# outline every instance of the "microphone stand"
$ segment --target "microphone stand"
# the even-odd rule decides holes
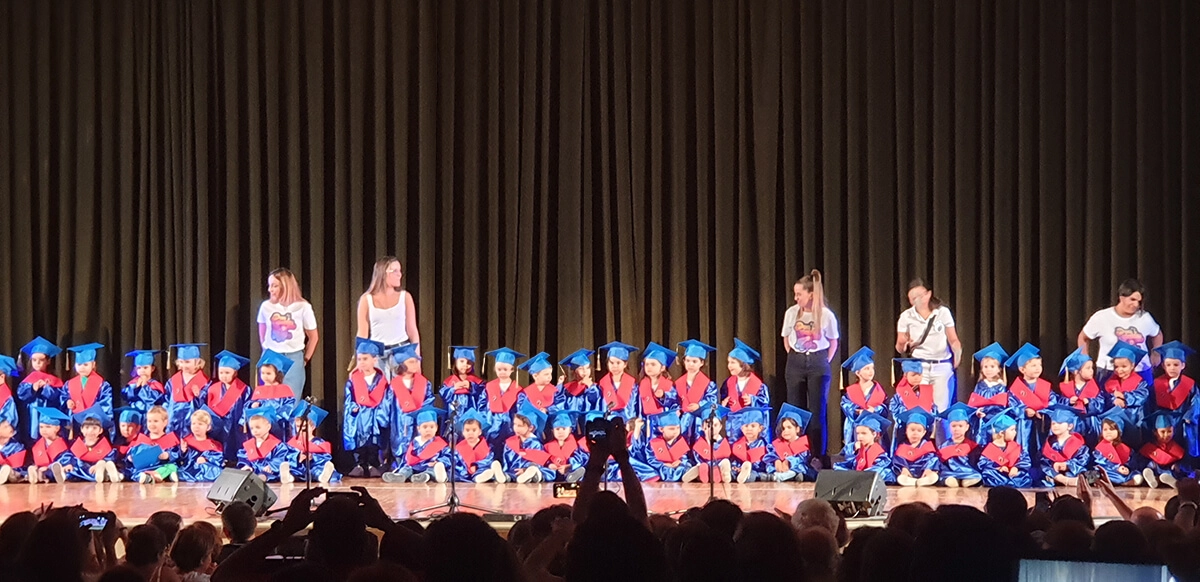
[[[312,425],[312,421],[309,417],[312,406],[312,398],[309,396],[304,398],[305,408],[301,418],[305,418],[305,432],[304,449],[306,469],[306,474],[305,491],[311,489],[312,483],[312,457],[311,453]]]
[[[717,408],[717,403],[714,399],[710,409],[710,415],[706,422],[709,445],[710,445],[710,453],[708,461],[708,473],[709,495],[706,504],[717,499],[715,492],[715,481],[714,476],[715,458],[718,446],[714,444],[713,435],[713,420],[715,416]]]
[[[460,456],[457,450],[457,427],[458,405],[452,399],[449,408],[449,429],[450,465],[447,470],[450,489],[447,499],[442,503],[414,510],[409,513],[410,517],[414,517],[420,514],[443,510],[445,515],[450,515],[456,513],[462,508],[474,510],[480,513],[498,515],[503,513],[499,510],[486,508],[469,504],[461,503],[456,491],[456,467]]]

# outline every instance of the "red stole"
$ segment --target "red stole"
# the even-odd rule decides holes
[[[524,448],[522,439],[516,435],[506,438],[506,447],[523,459],[537,466],[544,466],[549,460],[549,454],[541,450]]]
[[[757,463],[761,462],[767,453],[767,449],[764,445],[752,448],[748,448],[748,444],[744,436],[733,444],[732,452],[734,456],[743,461],[748,461],[753,463]]]
[[[47,385],[56,388],[61,388],[63,385],[63,381],[56,376],[45,372],[33,371],[24,378],[20,383],[32,385],[41,380],[45,381]]]
[[[512,411],[519,395],[523,389],[515,380],[512,381],[507,391],[502,393],[500,387],[500,380],[494,379],[485,384],[485,391],[490,412],[497,414],[508,413]]]
[[[674,386],[680,399],[682,411],[687,412],[691,404],[701,405],[711,381],[703,372],[698,372],[690,387],[687,382],[687,377],[686,373],[679,378],[674,382]],[[747,382],[747,390],[751,389],[751,383]],[[736,389],[736,381],[734,386]]]
[[[977,444],[972,441],[964,439],[962,443],[957,444],[950,442],[938,450],[938,454],[942,461],[948,461],[953,458],[964,457],[968,457],[972,451],[976,448]]]
[[[405,387],[402,376],[394,376],[391,382],[391,386],[397,400],[397,404],[403,413],[411,413],[423,407],[427,394],[427,389],[430,383],[422,374],[418,373],[412,377],[412,386],[411,390]]]
[[[1161,467],[1164,468],[1179,461],[1183,458],[1185,453],[1182,447],[1174,441],[1168,441],[1165,445],[1157,442],[1144,444],[1139,450],[1141,454]]]
[[[1021,401],[1026,408],[1030,408],[1036,411],[1042,410],[1046,408],[1050,405],[1051,393],[1051,386],[1048,381],[1041,379],[1037,379],[1035,388],[1031,389],[1026,381],[1022,378],[1017,378],[1010,387],[1010,390],[1017,399]]]
[[[208,389],[207,400],[207,405],[212,412],[223,418],[227,418],[233,406],[239,402],[245,392],[249,387],[236,377],[232,384],[227,388],[219,381],[210,385]],[[224,395],[219,393],[224,387]]]
[[[194,435],[189,435],[184,438],[184,442],[189,450],[194,450],[201,453],[208,452],[223,452],[222,446],[213,439],[207,438],[202,441],[196,439]]]
[[[12,398],[12,393],[5,382],[0,382],[0,407],[1,407],[8,403]]]
[[[100,388],[105,381],[99,374],[93,373],[86,378],[89,378],[84,388],[81,377],[77,376],[71,379],[67,382],[67,386],[70,400],[74,401],[75,405],[74,411],[82,411],[91,408],[99,395]]]
[[[1118,390],[1125,394],[1135,391],[1143,379],[1138,373],[1134,372],[1129,377],[1122,381],[1115,374],[1108,379],[1105,384],[1106,391],[1111,394]]]
[[[1054,439],[1053,435],[1044,445],[1042,451],[1043,457],[1054,463],[1067,462],[1086,444],[1083,439],[1078,433],[1072,433],[1063,445],[1061,453],[1053,447]]]
[[[800,436],[794,440],[788,441],[781,439],[775,440],[772,444],[777,454],[781,457],[796,457],[810,451],[810,444],[807,436]]]
[[[999,393],[991,397],[985,397],[977,393],[973,392],[969,398],[968,406],[975,408],[979,408],[985,406],[993,406],[1008,407],[1009,403],[1009,397],[1008,392],[1001,390]]]
[[[672,388],[672,384],[670,380],[660,376],[657,380],[656,384],[651,384],[651,378],[642,378],[639,384],[639,393],[642,406],[642,412],[644,416],[649,416],[661,413],[663,409],[654,393],[654,385],[665,393]]]
[[[868,398],[864,393],[860,383],[856,382],[846,388],[846,395],[855,406],[865,411],[873,410],[884,404],[887,395],[878,382],[874,382],[871,391],[871,396]],[[932,395],[930,392],[930,401],[932,401]]]
[[[161,394],[165,394],[166,392],[164,385],[156,380],[152,379],[143,387],[148,388]],[[136,389],[141,388],[136,385],[136,378],[128,383],[127,386]]]
[[[101,437],[93,447],[89,448],[81,436],[71,445],[70,450],[72,454],[81,461],[86,463],[93,464],[104,459],[113,449],[111,445],[106,438]]]
[[[253,392],[250,399],[252,401],[281,399],[294,397],[292,390],[288,385],[280,383],[281,384],[263,384],[258,386]]]
[[[878,443],[874,443],[865,448],[860,448],[855,455],[855,470],[860,471],[864,471],[872,467],[877,459],[884,454],[883,448]]]
[[[485,439],[481,438],[473,448],[466,440],[457,441],[455,449],[467,470],[468,474],[474,474],[477,469],[476,465],[482,460],[487,458],[491,451]]]
[[[172,390],[171,397],[173,402],[192,402],[200,393],[204,387],[208,384],[209,380],[201,370],[190,379],[185,385],[183,378],[183,373],[180,371],[173,375],[169,382],[172,384]]]
[[[351,391],[354,402],[360,406],[371,408],[379,407],[386,393],[386,384],[381,380],[385,377],[380,369],[375,369],[376,386],[374,391],[367,385],[364,374],[356,368],[351,374],[350,378],[351,382]]]
[[[656,437],[650,441],[650,446],[657,460],[664,463],[671,463],[683,460],[689,451],[689,447],[684,439],[680,437],[676,438],[673,443],[668,443],[663,437]]]
[[[164,452],[172,448],[178,447],[180,442],[178,438],[174,432],[167,432],[161,437],[154,439],[145,434],[144,444],[147,444],[160,447]]]
[[[318,442],[312,439],[308,444],[307,452],[313,454],[332,454],[331,444],[326,441]],[[305,443],[302,437],[299,435],[291,438],[288,442],[288,446],[302,453],[306,452]]]
[[[414,438],[411,442],[405,456],[407,465],[411,466],[415,466],[434,458],[443,450],[447,447],[447,444],[441,437],[435,436],[424,447],[420,453],[413,452],[418,444]]]
[[[60,438],[54,440],[48,447],[44,438],[40,438],[34,444],[31,449],[34,465],[38,467],[47,467],[55,461],[55,460],[69,449],[64,439]]]
[[[705,461],[713,460],[714,459],[710,444],[706,438],[698,438],[693,445],[692,449],[698,457]],[[717,447],[715,458],[717,460],[728,458],[731,454],[731,448],[728,438],[721,440]]]
[[[1081,412],[1086,411],[1086,407],[1082,400],[1094,400],[1099,394],[1099,386],[1094,380],[1090,380],[1085,383],[1082,389],[1077,391],[1077,387],[1074,380],[1059,383],[1059,391],[1067,398],[1076,397],[1081,399],[1072,406]]]
[[[739,391],[737,383],[738,377],[732,376],[726,380],[726,392],[728,399],[728,407],[731,412],[735,412],[746,406],[741,399],[746,395],[755,395],[762,389],[763,383],[757,375],[752,372],[743,390]]]
[[[565,384],[564,387],[564,391],[569,395],[575,397],[581,396],[590,387],[579,381],[573,381]]]
[[[252,438],[243,443],[243,449],[246,453],[246,459],[253,462],[266,459],[276,448],[282,444],[280,440],[273,435],[269,435],[263,442],[261,446],[257,444],[256,439]]]
[[[604,400],[608,410],[615,411],[622,411],[626,408],[631,397],[636,380],[628,374],[622,375],[622,380],[619,389],[614,387],[611,374],[606,374],[599,382]]]
[[[918,407],[923,409],[927,412],[932,413],[934,407],[933,398],[933,389],[932,385],[918,385],[919,392],[904,378],[896,385],[896,394],[907,411]]]
[[[19,451],[7,456],[0,454],[0,465],[7,465],[15,469],[27,469],[26,461],[27,451],[23,449]]]
[[[1195,384],[1194,380],[1188,376],[1180,375],[1178,385],[1172,391],[1170,387],[1170,380],[1166,375],[1155,378],[1154,387],[1155,401],[1159,408],[1165,408],[1173,411],[1178,410],[1185,404]]]
[[[542,445],[549,456],[549,462],[556,465],[561,466],[568,465],[571,457],[578,448],[578,444],[575,438],[569,436],[561,445],[556,439]]]
[[[1096,452],[1100,453],[1103,458],[1116,465],[1127,465],[1130,460],[1132,452],[1129,446],[1122,443],[1115,446],[1111,442],[1102,440],[1095,448]]]
[[[914,447],[908,443],[903,443],[897,446],[895,454],[909,462],[913,462],[928,454],[936,454],[937,451],[934,445],[928,440],[923,440],[920,445]]]
[[[547,411],[554,403],[557,387],[556,385],[548,384],[538,391],[535,384],[531,384],[523,389],[526,396],[532,405],[542,411]]]
[[[454,394],[461,395],[470,394],[470,384],[482,384],[483,380],[477,377],[472,374],[468,374],[465,379],[469,384],[465,389],[455,389]],[[460,379],[459,375],[455,374],[447,377],[443,382],[443,387],[453,387]]]
[[[1010,442],[1002,449],[993,443],[986,446],[982,452],[982,456],[987,458],[995,463],[1002,470],[1006,471],[1016,466],[1020,460],[1022,449],[1020,445],[1015,442]]]

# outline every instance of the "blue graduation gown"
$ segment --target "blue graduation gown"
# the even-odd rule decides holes
[[[48,467],[55,462],[60,462],[66,459],[69,447],[65,439],[59,438],[49,443],[43,438],[37,440],[29,449],[29,453],[28,458],[31,465],[41,468]],[[52,472],[46,472],[44,476],[53,481]]]
[[[803,476],[805,481],[815,481],[818,472],[811,466],[811,454],[808,436],[802,435],[792,441],[786,441],[781,438],[775,440],[772,444],[772,452],[775,457],[788,463],[789,470]]]
[[[486,439],[481,437],[473,447],[466,440],[460,439],[455,445],[456,454],[454,459],[455,480],[461,482],[472,482],[478,472],[489,469],[495,459],[494,455]]]
[[[512,435],[512,416],[522,389],[514,379],[502,393],[499,380],[494,379],[486,383],[480,408],[486,412],[486,421],[483,432],[492,450],[502,450],[507,439]]]
[[[395,405],[394,398],[382,371],[376,369],[371,382],[366,382],[364,375],[357,369],[351,373],[344,386],[344,403],[342,429],[343,445],[344,450],[353,452],[370,445],[382,448],[385,443],[384,437],[389,429]]]
[[[1063,474],[1069,477],[1078,477],[1083,471],[1087,469],[1091,460],[1091,453],[1082,435],[1073,432],[1064,443],[1052,435],[1042,447],[1039,468],[1042,478],[1042,485],[1046,487],[1055,487],[1054,477],[1059,474]],[[1066,462],[1067,470],[1063,473],[1055,472],[1052,465],[1057,462]]]
[[[181,458],[180,440],[175,433],[169,432],[155,440],[146,434],[141,434],[130,446],[126,454],[126,461],[129,465],[129,472],[131,477],[138,473],[152,471],[169,464],[178,464]],[[138,469],[131,466],[131,458],[141,446],[159,446],[169,457],[165,460],[160,460],[151,466]]]
[[[304,457],[306,447],[303,435],[299,435],[286,442],[286,461],[289,465],[289,471],[297,481],[303,481],[309,479],[308,468],[309,464]],[[325,464],[332,461],[332,448],[330,443],[318,437],[314,437],[307,445],[307,452],[312,455],[311,463],[312,471],[311,478],[314,482],[318,481]],[[340,474],[335,471],[332,476],[330,483],[342,480]]]
[[[152,379],[144,386],[136,386],[136,378],[123,387],[121,391],[125,405],[136,410],[143,415],[152,407],[158,405],[167,408],[168,394],[165,387],[162,383]]]
[[[293,431],[293,425],[290,419],[286,418],[295,406],[297,401],[291,388],[285,384],[277,384],[275,385],[260,385],[252,393],[243,416],[243,425],[249,434],[248,425],[249,421],[253,416],[254,409],[264,406],[274,406],[278,414],[272,423],[271,434],[282,441],[288,439]]]
[[[1022,449],[1027,452],[1039,450],[1048,435],[1048,420],[1043,416],[1028,417],[1025,413],[1025,407],[1039,412],[1053,405],[1059,404],[1066,405],[1062,398],[1052,390],[1049,382],[1039,378],[1032,387],[1022,378],[1017,378],[1011,383],[1009,391],[1009,399],[1010,405],[1019,403],[1021,408],[1017,416],[1018,442],[1022,445]]]
[[[272,433],[262,444],[257,443],[256,439],[252,438],[244,442],[242,448],[238,450],[237,464],[238,468],[251,471],[256,474],[266,477],[267,481],[278,482],[281,463],[287,460],[287,446]],[[269,473],[265,470],[269,468]]]
[[[584,467],[588,459],[588,454],[579,445],[579,441],[573,436],[569,436],[561,445],[557,440],[553,439],[543,443],[543,448],[549,456],[546,466],[555,465],[565,468],[564,472],[554,471],[556,480],[564,480],[566,474]]]
[[[199,402],[208,408],[212,417],[212,424],[207,437],[221,443],[225,458],[232,459],[236,457],[237,451],[249,436],[244,425],[244,414],[250,402],[251,392],[250,388],[238,378],[232,384],[226,385],[218,380],[207,385],[202,392]]]
[[[113,390],[110,384],[97,373],[92,373],[88,378],[86,386],[83,385],[82,378],[78,376],[72,378],[66,382],[61,393],[61,401],[57,408],[68,414],[78,413],[97,405],[108,420],[113,418]],[[110,427],[107,432],[110,440],[114,437],[114,428]],[[72,420],[77,435],[79,432],[79,423]],[[73,411],[67,408],[68,401],[72,401],[74,405]]]
[[[403,376],[399,375],[392,378],[389,385],[395,400],[395,406],[391,408],[392,415],[389,421],[390,446],[395,459],[400,459],[408,450],[410,441],[415,437],[415,425],[412,413],[433,403],[435,396],[432,383],[420,374],[415,374],[412,378],[411,388],[406,387],[403,381]]]
[[[647,462],[649,448],[645,439],[631,439],[628,444],[629,450],[629,462],[638,480],[642,482],[651,481],[657,479],[657,473]],[[603,480],[610,482],[618,482],[622,481],[618,464],[610,458],[606,464]],[[590,456],[590,452],[587,447],[586,438],[581,438],[578,442],[580,447]]]
[[[1009,408],[1009,391],[1001,380],[993,384],[981,379],[976,385],[968,401],[968,406],[983,412],[982,418],[977,414],[970,417],[971,434],[980,435],[984,434],[981,427],[986,425],[998,414]]]
[[[690,448],[684,438],[681,436],[670,442],[661,437],[657,437],[648,442],[651,453],[647,460],[649,465],[654,469],[659,480],[663,482],[680,482],[683,476],[694,464],[690,458]],[[676,462],[680,463],[674,467],[668,464]]]
[[[674,381],[674,389],[678,398],[681,428],[683,437],[692,441],[700,431],[701,421],[701,414],[710,409],[714,403],[719,403],[719,394],[717,384],[706,376],[703,372],[699,372],[689,384],[686,373]],[[698,408],[694,411],[688,411],[694,403]],[[736,377],[733,389],[736,391]],[[766,393],[763,388],[759,393]]]
[[[961,443],[956,444],[949,440],[937,451],[942,466],[939,475],[943,481],[948,478],[954,478],[961,481],[967,479],[982,479],[981,475],[976,467],[973,459],[979,448],[975,442],[966,439]]]
[[[878,473],[887,485],[892,485],[896,483],[891,459],[882,446],[876,443],[860,450],[856,448],[856,442],[852,441],[847,443],[843,451],[844,460],[834,464],[834,470],[869,471]]]
[[[57,407],[62,400],[64,386],[62,381],[54,375],[35,371],[27,375],[17,386],[18,411],[23,421],[26,429],[23,434],[23,439],[27,444],[31,444],[39,439],[39,416],[33,407]],[[33,386],[40,380],[44,380],[48,383],[40,389],[35,391]]]
[[[520,409],[527,402],[535,408],[548,414],[552,411],[561,409],[562,401],[561,392],[556,384],[549,384],[540,389],[536,385],[532,384],[523,388],[517,397],[517,408]]]
[[[200,395],[209,383],[208,377],[201,371],[185,382],[182,372],[176,372],[164,385],[167,395],[166,407],[169,415],[168,431],[183,435],[190,434],[190,419],[192,412],[200,406]]]
[[[735,412],[746,406],[755,407],[770,407],[770,392],[768,387],[757,374],[751,373],[744,387],[738,390],[738,376],[732,376],[726,379],[721,389],[723,405],[727,407],[731,412]],[[746,394],[751,395],[751,402],[748,406],[742,397]]]
[[[545,452],[543,445],[537,438],[532,436],[523,440],[515,434],[506,440],[503,452],[503,467],[506,474],[511,480],[515,480],[520,473],[530,466],[537,466],[541,472],[543,481],[554,481],[555,473],[546,466],[549,460],[549,454]]]
[[[914,446],[907,442],[898,444],[892,458],[893,464],[893,473],[898,476],[906,468],[914,478],[921,478],[925,471],[940,472],[940,461],[937,450],[933,443],[926,438],[919,445]]]
[[[82,437],[77,438],[68,450],[59,461],[64,467],[68,480],[95,482],[97,478],[90,471],[100,462],[114,461],[116,457],[116,451],[106,437],[101,436],[94,446],[89,448]]]
[[[1080,417],[1076,424],[1076,429],[1089,445],[1095,444],[1099,438],[1099,433],[1101,422],[1099,415],[1104,410],[1104,401],[1100,394],[1100,387],[1094,380],[1086,382],[1082,385],[1077,385],[1074,380],[1059,383],[1060,400],[1063,405],[1072,407],[1078,412]],[[1077,397],[1076,404],[1072,405],[1069,400],[1073,397]]]
[[[25,476],[29,462],[26,448],[15,435],[6,443],[0,447],[0,464],[7,465],[12,469],[14,473],[20,476]]]
[[[1127,444],[1121,443],[1115,445],[1107,441],[1102,441],[1094,447],[1091,456],[1093,466],[1104,471],[1113,485],[1123,485],[1130,482],[1134,476],[1140,473],[1142,463],[1138,457]],[[1128,469],[1127,474],[1123,476],[1118,469],[1123,466]]]
[[[0,422],[7,422],[13,427],[15,432],[18,437],[20,436],[20,422],[17,401],[12,392],[4,382],[0,382]]]
[[[1146,459],[1146,467],[1158,474],[1170,472],[1176,479],[1193,476],[1195,469],[1187,462],[1185,449],[1174,440],[1167,443],[1149,442],[1143,445],[1139,450],[1140,455]]]
[[[1165,375],[1155,379],[1150,400],[1145,406],[1145,417],[1148,418],[1154,412],[1164,410],[1170,412],[1175,431],[1176,439],[1187,448],[1190,457],[1200,457],[1200,425],[1198,425],[1196,416],[1200,409],[1197,404],[1200,399],[1200,390],[1192,378],[1181,375],[1173,388],[1170,384],[1170,380]],[[1144,428],[1150,434],[1150,426]]]
[[[655,415],[670,411],[678,411],[680,402],[678,394],[673,383],[666,378],[660,376],[657,380],[657,387],[650,378],[642,378],[638,385],[638,393],[641,399],[641,413],[645,420],[645,429],[648,435],[659,435],[659,422]],[[657,397],[654,393],[656,387],[663,392],[663,397]]]
[[[564,384],[561,389],[563,410],[583,412],[604,411],[603,397],[598,385],[594,383],[590,386],[586,386],[576,381]]]
[[[449,469],[449,448],[445,440],[439,436],[435,436],[427,441],[421,443],[418,437],[414,437],[409,443],[409,447],[404,456],[403,466],[411,468],[414,475],[433,470],[435,463],[441,462]]]
[[[1032,464],[1028,454],[1018,441],[1008,443],[1003,449],[991,443],[984,447],[978,461],[978,466],[984,484],[989,487],[1005,486],[1019,488],[1027,488],[1033,486]],[[1011,476],[1008,470],[1015,467],[1020,471],[1015,477]]]
[[[1145,414],[1144,408],[1150,395],[1149,386],[1139,374],[1134,373],[1124,381],[1119,380],[1115,374],[1109,377],[1104,386],[1104,390],[1101,395],[1104,401],[1102,414],[1116,407],[1115,390],[1123,391],[1125,398],[1125,414],[1131,424],[1135,426],[1144,426]],[[1141,441],[1138,431],[1128,430],[1124,436],[1132,443]]]
[[[637,385],[637,379],[627,373],[622,375],[619,387],[614,387],[612,375],[607,374],[600,379],[599,384],[604,404],[604,409],[610,411],[615,415],[622,417],[628,421],[641,415],[641,405]]]
[[[464,378],[469,384],[464,393],[459,393],[453,385],[459,381],[459,375],[451,375],[446,378],[438,389],[438,393],[442,400],[447,411],[454,411],[460,416],[471,410],[478,410],[478,402],[484,389],[485,381],[471,373]],[[449,418],[447,418],[442,427],[443,434],[450,434],[446,432],[452,429]]]
[[[888,398],[884,388],[875,381],[865,394],[860,384],[856,382],[846,387],[842,394],[840,406],[843,414],[843,443],[854,443],[854,428],[855,422],[864,411],[876,414],[886,419],[891,419],[891,413],[888,407]]]
[[[186,452],[182,452],[179,464],[178,478],[184,482],[211,482],[215,481],[224,468],[225,462],[222,443],[210,436],[203,441],[197,440],[194,435],[189,435],[183,440],[187,448]],[[205,459],[202,464],[199,459]]]
[[[751,470],[756,478],[763,476],[773,475],[775,471],[774,461],[779,460],[772,451],[768,442],[760,435],[757,439],[748,442],[744,436],[733,443],[731,463],[734,475],[740,472],[742,463],[751,462]]]

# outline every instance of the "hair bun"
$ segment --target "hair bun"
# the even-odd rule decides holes
[[[819,270],[815,269],[813,269],[810,274],[814,280],[815,281],[820,281],[821,277],[821,274]]]

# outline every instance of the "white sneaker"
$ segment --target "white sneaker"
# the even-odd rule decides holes
[[[335,468],[332,462],[326,462],[323,466],[321,472],[318,477],[318,482],[322,484],[328,484],[331,480],[335,472]]]
[[[91,473],[94,478],[94,482],[97,484],[103,484],[105,477],[105,472],[106,466],[104,461],[96,463],[93,467],[94,473]]]
[[[965,488],[973,487],[977,485],[981,482],[981,478],[970,478],[963,480],[961,486]]]
[[[478,472],[474,477],[473,480],[475,483],[480,484],[485,483],[492,480],[494,477],[493,469],[489,468]]]
[[[448,478],[446,466],[440,462],[435,462],[433,469],[433,473],[434,481],[438,483],[446,483]]]
[[[1174,489],[1176,485],[1176,479],[1173,474],[1169,473],[1164,473],[1158,476],[1158,480],[1163,484],[1170,488]]]
[[[410,483],[422,484],[430,482],[431,477],[429,472],[423,472],[413,475],[410,479]]]
[[[13,475],[13,472],[11,467],[7,465],[0,465],[0,484],[7,484],[11,479]]]
[[[507,482],[508,478],[502,469],[501,465],[499,461],[493,461],[491,468],[491,470],[494,476],[496,483],[503,484]]]
[[[749,462],[743,462],[737,476],[737,482],[740,484],[745,484],[752,477],[752,464]]]
[[[916,486],[916,479],[910,476],[904,475],[899,475],[896,479],[898,484],[902,486],[908,487],[912,487]]]
[[[279,472],[280,482],[284,484],[289,484],[294,482],[295,478],[290,469],[290,464],[286,462],[281,462]]]
[[[123,480],[123,476],[114,462],[108,461],[106,464],[105,469],[107,473],[108,480],[112,483],[118,483]]]
[[[516,482],[522,484],[534,481],[535,478],[540,477],[540,471],[538,467],[530,466],[523,470],[517,477]]]
[[[1159,484],[1157,477],[1151,468],[1148,467],[1142,470],[1142,475],[1147,485],[1151,488],[1157,488]]]
[[[1134,474],[1131,478],[1130,482],[1135,486],[1141,486],[1144,481],[1142,474]]]
[[[722,477],[724,483],[732,483],[732,478],[731,465],[729,459],[724,459],[719,462],[717,467]]]
[[[50,465],[50,470],[53,476],[54,476],[55,482],[60,484],[66,482],[66,476],[65,471],[63,467],[60,463],[56,462]]]
[[[154,479],[148,472],[144,472],[139,474],[138,479],[139,484],[154,484]]]
[[[961,486],[957,478],[953,477],[947,477],[944,481],[945,486],[952,488],[957,488]]]
[[[915,480],[915,484],[920,487],[926,487],[935,485],[938,479],[937,474],[931,471],[926,471],[921,478]]]
[[[27,471],[27,479],[30,484],[38,484],[39,482],[38,474],[39,474],[36,466],[30,466]]]
[[[698,480],[700,472],[700,465],[696,465],[688,469],[683,475],[682,478],[682,482],[687,483],[693,482]]]

